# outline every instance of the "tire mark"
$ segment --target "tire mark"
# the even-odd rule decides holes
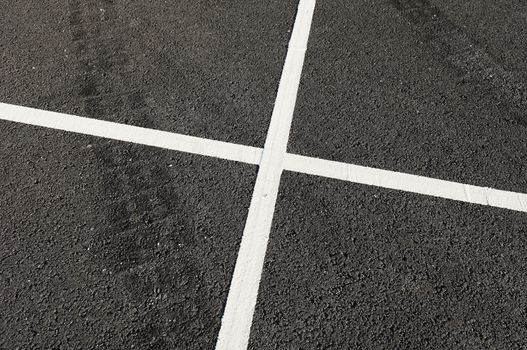
[[[101,210],[105,212],[103,228],[93,228],[90,249],[94,261],[119,280],[127,291],[130,302],[143,312],[137,326],[134,342],[144,349],[166,349],[192,343],[196,339],[187,339],[184,330],[188,325],[203,322],[196,316],[200,305],[206,305],[208,293],[203,280],[203,273],[195,263],[189,248],[196,246],[199,227],[192,219],[194,215],[188,212],[189,203],[180,198],[179,190],[171,185],[174,179],[168,168],[169,159],[159,158],[157,153],[144,147],[98,139],[90,148],[102,171],[101,178],[103,197],[109,199],[101,204]],[[155,122],[149,116],[149,96],[136,86],[130,57],[123,45],[126,39],[123,35],[125,26],[120,22],[114,0],[91,1],[85,4],[77,0],[70,0],[69,9],[73,51],[80,70],[76,95],[87,116],[95,118],[105,118],[111,115],[126,115],[132,124],[152,128]],[[198,326],[202,329],[215,327],[211,318]],[[179,300],[186,295],[195,295],[195,300]],[[116,82],[109,83],[108,76],[115,77]]]
[[[463,81],[475,81],[491,88],[497,99],[505,103],[505,107],[514,117],[515,122],[527,128],[527,88],[525,82],[512,72],[507,70],[497,62],[481,47],[473,40],[458,26],[451,21],[436,7],[430,4],[428,0],[390,0],[391,4],[412,24],[422,37],[424,42],[434,51],[436,57],[457,71]]]

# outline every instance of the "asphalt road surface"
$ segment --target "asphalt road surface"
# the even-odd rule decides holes
[[[0,10],[0,349],[527,349],[527,3],[520,0],[323,0],[168,1],[78,0],[2,1]]]

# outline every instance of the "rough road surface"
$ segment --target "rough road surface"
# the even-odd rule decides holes
[[[519,0],[338,0],[152,1],[96,0],[0,1],[0,349],[7,349],[471,349],[526,349],[527,341],[527,3]],[[143,128],[165,131],[168,142],[153,141]],[[255,290],[254,299],[238,291]],[[279,142],[287,142],[287,151],[279,151]],[[329,160],[320,170],[316,159]],[[138,142],[125,142],[130,132]],[[121,132],[123,125],[140,126]],[[97,123],[86,124],[76,115]]]

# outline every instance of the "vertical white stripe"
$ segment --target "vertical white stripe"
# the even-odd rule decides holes
[[[234,272],[216,346],[217,350],[239,350],[247,348],[250,332],[264,261],[283,165],[305,54],[316,0],[300,0],[299,6],[282,74],[260,165]]]

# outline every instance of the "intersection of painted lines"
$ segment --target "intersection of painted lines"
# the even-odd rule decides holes
[[[477,307],[494,295],[497,289],[488,286],[508,267],[515,267],[514,276],[498,283],[521,282],[524,277],[513,263],[519,260],[524,247],[521,224],[527,211],[527,194],[505,190],[517,190],[524,186],[517,176],[504,182],[502,173],[488,171],[480,176],[485,179],[491,173],[491,182],[501,189],[464,184],[463,182],[481,182],[476,171],[469,171],[462,167],[457,168],[436,166],[431,173],[450,180],[466,180],[457,182],[436,179],[430,173],[409,174],[413,169],[429,169],[420,157],[432,151],[424,145],[413,147],[411,154],[401,168],[391,165],[387,171],[378,161],[385,158],[377,152],[367,155],[366,160],[359,157],[365,155],[360,148],[372,140],[402,140],[406,148],[400,148],[400,155],[412,144],[407,138],[399,138],[416,130],[423,132],[415,139],[422,143],[426,135],[435,133],[434,124],[419,117],[413,130],[391,128],[392,119],[383,114],[387,109],[396,111],[391,104],[399,92],[410,101],[420,100],[413,95],[416,85],[422,94],[417,97],[428,96],[446,86],[445,95],[448,99],[458,94],[449,84],[452,77],[440,67],[430,67],[426,82],[445,75],[446,78],[437,80],[444,85],[437,88],[423,87],[411,77],[418,77],[422,62],[429,62],[429,56],[418,59],[411,45],[416,44],[400,17],[394,16],[397,7],[388,9],[389,18],[396,18],[395,24],[383,22],[387,16],[364,16],[371,11],[373,14],[379,4],[350,4],[337,1],[322,4],[318,26],[330,18],[355,16],[351,27],[331,29],[333,41],[323,36],[330,32],[316,27],[314,44],[318,47],[331,43],[331,47],[324,50],[314,50],[307,56],[307,73],[300,90],[300,98],[296,114],[292,119],[315,1],[301,0],[264,149],[202,138],[0,103],[0,119],[239,162],[260,166],[254,189],[216,346],[218,349],[246,349],[251,334],[250,346],[257,348],[277,346],[333,346],[354,343],[359,347],[385,345],[391,337],[407,345],[416,340],[415,346],[428,346],[445,335],[428,331],[436,324],[421,329],[418,322],[404,335],[394,315],[403,314],[408,321],[432,305],[439,307],[444,294],[435,299],[421,291],[437,290],[439,294],[454,291],[444,311],[430,317],[441,320],[441,325],[451,329],[449,341],[458,345],[460,341],[477,338],[478,345],[511,345],[510,341],[521,342],[494,323],[481,336],[482,327],[474,327],[474,333],[450,336],[461,323],[483,322],[474,315],[476,320],[452,317],[457,298],[472,298],[477,292],[466,293],[466,285],[479,276],[473,272],[478,263],[449,280],[449,268],[454,270],[467,262],[462,259],[475,255],[476,261],[486,262],[490,258],[499,260],[499,269],[489,269],[478,274],[489,279],[480,281],[484,286]],[[389,49],[375,47],[363,50],[344,49],[345,52],[373,52],[379,56],[374,62],[385,62],[385,67],[379,71],[374,66],[367,70],[389,80],[385,90],[355,99],[342,91],[372,91],[372,89],[357,89],[357,86],[372,84],[369,73],[361,77],[360,71],[353,72],[354,79],[336,79],[335,72],[364,66],[360,55],[357,62],[341,58],[340,61],[334,60],[336,53],[347,45],[371,45],[377,41],[367,36],[380,34],[385,28],[397,27],[399,30],[389,31],[389,34],[398,33],[399,41]],[[482,111],[485,119],[467,127],[467,130],[479,131],[486,122],[500,128],[504,141],[502,151],[495,154],[521,155],[521,143],[515,144],[511,140],[518,140],[517,130],[511,130],[497,118],[492,106],[467,106],[471,117]],[[346,280],[361,283],[354,291],[356,300],[369,293],[370,300],[361,305],[361,312],[352,312],[356,325],[349,326],[350,318],[338,311],[342,306],[337,296]],[[335,258],[335,251],[344,256],[347,264],[367,262],[363,270],[360,267],[340,268],[343,273],[357,274],[354,276],[334,274],[335,280],[325,280],[324,258],[342,267],[342,261]],[[391,244],[392,234],[404,241],[396,240],[393,255],[400,254],[398,248],[419,251],[409,258],[405,255],[402,263],[392,256],[379,256],[378,262],[367,258]],[[378,276],[369,275],[370,267],[378,263],[395,266],[397,276],[405,275],[400,270],[417,270],[400,281],[382,280],[383,272],[389,277],[392,271],[382,270]],[[502,226],[508,230],[505,247],[511,250],[505,260],[484,242],[492,241]],[[325,293],[302,294],[309,286],[305,284],[312,280],[316,282],[313,287],[324,291],[324,286],[334,286],[323,308],[323,319],[317,319],[320,307],[313,300]],[[519,300],[515,293],[499,301],[513,305],[508,310],[498,308],[488,314],[489,318],[509,311],[512,316],[507,323],[513,326],[518,322],[517,311],[523,306],[514,304]],[[271,233],[271,250],[263,274],[263,290],[258,300],[254,337],[250,331],[268,240]],[[408,65],[401,85],[406,86],[395,94],[389,87],[394,85],[390,80],[401,78],[393,73],[401,67],[396,63],[397,69],[392,66],[393,57]],[[288,227],[288,221],[298,220],[298,212],[307,202],[313,202],[314,207],[307,208],[312,218],[316,218],[321,206],[326,215],[319,220],[304,220],[304,213],[299,223]],[[298,300],[311,300],[311,303],[301,304],[312,309],[288,308],[295,298],[293,292],[285,287],[290,276],[295,285],[298,285]],[[214,315],[202,344],[210,345],[218,326],[218,303],[215,309],[206,311]],[[330,324],[328,329],[320,329],[334,314],[334,323],[344,322],[342,329],[359,332],[350,338],[344,332],[333,340],[334,325]],[[333,89],[325,101],[331,101],[332,97],[348,102],[318,104],[324,90],[317,79],[330,79],[321,83]],[[140,94],[130,93],[130,107],[137,103],[148,109],[148,99]],[[172,325],[143,330],[154,338],[174,329]],[[481,230],[485,236],[476,245],[463,250],[462,245],[468,243],[477,230]],[[420,306],[406,313],[408,298],[407,292],[421,299]],[[382,122],[376,124],[377,130],[367,123],[377,122],[378,115],[368,115],[382,101]],[[429,261],[426,259],[443,254],[430,269],[417,271],[420,263]],[[210,288],[215,300],[225,300],[224,278],[220,288]],[[379,284],[382,294],[359,288],[372,281]],[[436,121],[442,130],[452,130],[452,118]],[[461,259],[456,266],[444,266],[444,255]],[[134,270],[128,282],[133,283],[142,277],[137,270],[143,268],[132,264]],[[337,142],[327,142],[325,147],[316,148],[311,144],[322,145],[323,131],[333,133],[325,139]],[[428,236],[419,233],[438,232],[446,228],[450,235],[447,240],[439,234]],[[442,242],[445,248],[442,252],[428,249],[434,242]],[[294,119],[290,146],[293,153],[286,153],[291,120]],[[321,229],[335,227],[337,234],[344,232],[343,241],[335,240],[335,233]],[[284,315],[288,315],[290,328],[275,322]],[[361,133],[347,133],[347,127],[358,123]],[[492,163],[493,157],[483,157],[491,167],[503,166],[503,161]],[[111,248],[99,250],[122,263]],[[388,315],[394,317],[375,323],[366,319]],[[389,225],[376,226],[371,222],[381,216]],[[365,117],[366,125],[361,125],[362,118],[342,118],[343,113]],[[312,199],[308,187],[329,188],[326,192],[315,191]],[[226,270],[232,271],[232,251],[225,262]],[[290,189],[307,199],[296,203]],[[453,213],[448,201],[433,196],[458,201]],[[297,174],[288,174],[279,189],[283,169]],[[359,137],[358,142],[343,143],[342,138]],[[386,324],[393,334],[385,339],[374,334],[387,334]],[[501,342],[488,342],[489,333],[492,338],[507,337]],[[306,266],[291,277],[291,267]],[[317,242],[317,232],[322,232],[318,246],[311,246],[307,242]],[[370,203],[371,197],[384,199],[390,205],[381,202]],[[346,220],[350,212],[358,217],[354,223]],[[451,152],[457,162],[467,155]],[[339,106],[339,109],[328,115],[327,106]],[[389,37],[378,41],[382,44],[395,44]],[[406,106],[399,110],[401,118],[412,106]],[[318,126],[329,121],[337,124],[321,129]],[[499,145],[491,134],[484,133],[482,139],[490,137],[494,141],[489,143]],[[86,103],[88,114],[100,115]],[[472,223],[479,220],[487,224],[476,228]],[[389,304],[393,304],[393,309],[387,306],[387,295],[394,295]],[[202,324],[196,324],[194,331],[201,335]],[[375,18],[378,22],[361,23],[365,18]],[[376,132],[395,131],[380,138]],[[262,133],[252,133],[251,140],[261,138]],[[358,248],[355,239],[364,243],[363,252]],[[347,259],[351,251],[357,253],[357,259]],[[319,256],[305,264],[305,256]],[[491,253],[478,255],[482,246]],[[293,253],[290,256],[287,243],[290,238]],[[422,277],[436,272],[436,278],[427,279]],[[426,213],[415,220],[415,214],[422,210]],[[332,67],[333,72],[322,71],[320,67]],[[412,53],[402,58],[392,53]],[[275,212],[278,216],[271,232],[271,226]],[[337,244],[324,251],[319,246]],[[372,237],[367,232],[361,236],[361,229],[367,227]],[[403,234],[413,232],[409,242]],[[339,40],[351,38],[357,42],[351,43]],[[474,310],[475,305],[464,305],[467,310]],[[353,309],[358,302],[349,297]],[[383,57],[383,52],[390,52],[393,57]],[[441,115],[451,116],[450,111],[441,111]],[[296,327],[293,320],[296,318],[302,321]],[[89,91],[98,89],[97,85],[89,86]],[[240,133],[235,137],[241,140],[246,136]],[[361,165],[351,164],[356,157]],[[395,203],[402,203],[403,208],[395,208]],[[326,178],[344,180],[345,182],[335,182]],[[358,30],[357,28],[372,26],[368,30]],[[438,105],[432,97],[429,105]],[[376,332],[364,333],[367,329],[376,329]],[[126,119],[126,113],[119,113],[120,118]],[[338,213],[328,219],[327,213]],[[467,222],[462,217],[474,216]],[[481,155],[481,147],[473,151]],[[357,198],[348,194],[350,188]],[[278,208],[275,210],[275,202],[279,198]],[[272,273],[276,268],[284,273]],[[195,205],[196,212],[203,204]],[[239,222],[231,224],[239,229]],[[326,58],[333,64],[324,64]],[[345,85],[353,81],[354,87]],[[312,135],[315,128],[318,138]],[[435,218],[426,224],[428,217]],[[345,129],[339,123],[346,122]],[[355,208],[367,208],[358,212]],[[434,110],[424,112],[432,115]],[[431,319],[424,316],[425,323]],[[221,139],[227,136],[220,132]]]
[[[14,122],[101,137],[172,150],[256,165],[260,164],[263,149],[255,147],[228,143],[162,131],[69,115],[0,103],[0,119]],[[374,186],[422,194],[470,203],[485,205],[518,211],[527,212],[527,194],[448,181],[410,174],[299,155],[286,153],[284,157],[283,169],[296,172],[331,178]]]
[[[215,342],[231,276],[254,181],[254,166],[221,160],[221,154],[196,153],[207,157],[191,156],[179,143],[180,135],[174,134],[168,146],[180,154],[141,145],[150,143],[141,129],[106,123],[118,140],[123,130],[134,131],[134,143],[90,136],[93,131],[79,128],[66,131],[2,121],[3,147],[2,162],[9,165],[2,175],[1,187],[9,189],[2,198],[2,230],[12,233],[5,236],[4,266],[9,284],[1,302],[10,307],[16,305],[28,318],[18,325],[28,332],[35,324],[53,331],[56,314],[60,323],[69,320],[67,307],[92,316],[63,328],[65,336],[75,336],[80,326],[86,336],[74,338],[78,347],[103,346],[145,344],[212,347]],[[506,331],[518,328],[521,287],[525,283],[521,268],[507,269],[522,261],[527,246],[523,235],[526,207],[511,211],[487,206],[475,205],[460,192],[451,196],[457,203],[434,197],[466,185],[289,154],[284,159],[285,174],[281,187],[249,345],[251,349],[297,346],[384,346],[391,341],[418,346],[437,345],[440,338],[453,345],[472,339],[482,346],[486,344],[479,334],[483,330],[504,347],[521,343],[522,335]],[[42,331],[37,335],[22,332],[9,336],[9,341],[31,340],[59,346]],[[29,303],[14,297],[35,288],[44,296]],[[152,285],[161,291],[152,301],[159,312],[154,313],[141,302],[150,299]],[[67,298],[53,283],[56,276],[69,276],[62,281],[69,286]],[[123,338],[106,331],[97,316],[111,322],[113,331],[135,336]],[[48,120],[46,111],[32,111],[40,116],[40,126]],[[61,129],[76,117],[61,115]],[[512,199],[526,195],[504,192],[505,198]],[[484,310],[488,298],[500,303]],[[241,152],[254,150],[231,144]],[[11,121],[24,122],[24,118],[9,117]],[[431,321],[436,319],[442,323],[438,329]],[[54,230],[51,238],[42,230]],[[408,305],[409,298],[419,302]],[[421,342],[428,337],[433,343]],[[122,310],[135,310],[132,315]]]

